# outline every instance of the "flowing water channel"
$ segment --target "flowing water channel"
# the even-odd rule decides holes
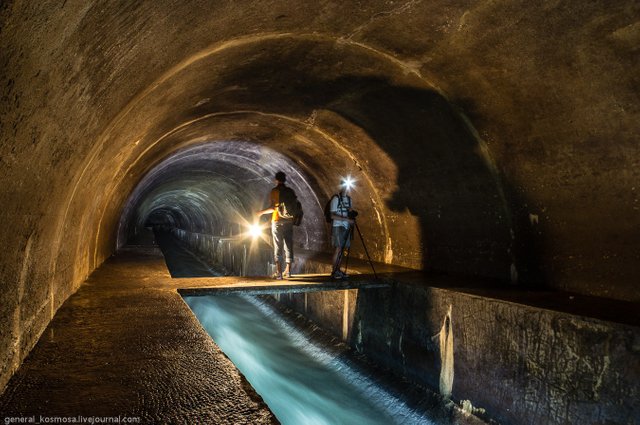
[[[208,296],[186,296],[185,300],[215,342],[243,374],[283,425],[360,424],[434,424],[431,420],[411,409],[401,400],[390,394],[369,378],[360,373],[342,356],[333,355],[313,343],[301,332],[288,323],[273,307],[257,297],[248,295],[212,295]]]

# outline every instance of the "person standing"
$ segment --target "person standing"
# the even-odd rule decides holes
[[[336,279],[346,278],[347,274],[340,270],[341,263],[345,250],[349,250],[352,237],[352,227],[354,223],[354,219],[350,217],[350,213],[353,209],[352,199],[347,193],[350,185],[348,181],[344,179],[341,180],[339,193],[333,196],[330,203],[330,210],[332,222],[332,245],[335,249],[333,256],[333,266],[332,277]]]
[[[276,274],[272,277],[278,280],[291,277],[291,265],[294,259],[293,242],[293,217],[286,212],[285,204],[285,200],[292,199],[297,202],[295,192],[285,184],[286,180],[286,174],[279,170],[275,175],[275,182],[276,186],[270,191],[269,198],[269,206],[266,208],[257,212],[256,215],[258,217],[271,212],[271,226]],[[284,272],[282,267],[283,261],[283,255],[285,262]]]

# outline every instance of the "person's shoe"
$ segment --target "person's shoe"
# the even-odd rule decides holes
[[[283,280],[283,278],[282,274],[281,274],[276,273],[272,275],[272,279],[279,280]]]
[[[339,270],[333,271],[332,278],[338,280],[345,278],[346,275],[341,271]]]
[[[285,279],[289,279],[293,277],[292,276],[291,272],[286,272],[285,274],[284,272],[284,277]]]

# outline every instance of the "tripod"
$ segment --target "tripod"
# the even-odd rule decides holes
[[[354,224],[349,226],[349,232],[344,239],[332,271],[332,276],[338,270],[340,269],[340,265],[343,255],[346,246],[347,240],[352,239],[354,227],[357,231],[362,244],[369,263],[374,275],[374,277],[377,281],[378,277],[367,248],[363,237],[356,220],[354,219]],[[350,250],[351,246],[349,245],[346,256],[345,263],[345,269],[344,273],[346,276],[350,254]]]

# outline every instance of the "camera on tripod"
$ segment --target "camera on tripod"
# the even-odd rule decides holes
[[[351,219],[355,219],[358,215],[358,211],[354,210],[350,210],[349,212],[348,210],[348,218]]]

